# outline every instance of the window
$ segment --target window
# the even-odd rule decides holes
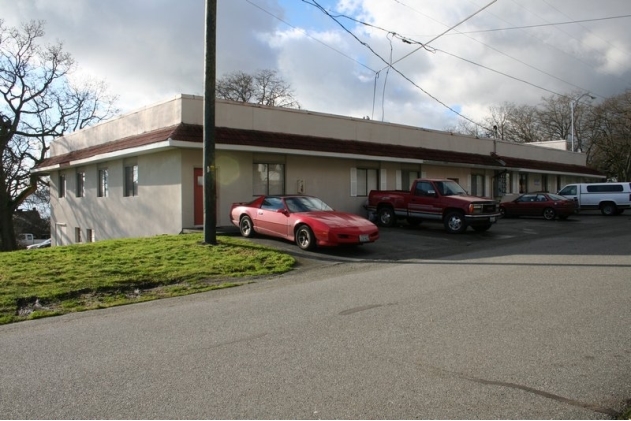
[[[559,194],[562,195],[570,195],[574,196],[577,195],[577,186],[575,185],[569,185],[571,186],[567,186],[560,191]]]
[[[471,195],[474,196],[485,197],[485,176],[480,174],[471,174]]]
[[[361,197],[366,197],[371,190],[378,190],[378,169],[368,169],[356,168],[356,196]]]
[[[285,173],[285,164],[273,164],[257,163],[253,165],[253,195],[257,196],[262,195],[282,195],[285,191],[285,183],[284,179]]]
[[[548,175],[544,174],[543,174],[541,178],[541,191],[549,192],[548,187],[549,183],[548,179]]]
[[[527,192],[528,186],[528,174],[524,173],[520,173],[519,176],[519,193],[523,193]]]
[[[75,241],[76,243],[80,243],[82,242],[81,229],[80,227],[76,227],[75,230]]]
[[[138,196],[138,167],[137,163],[132,165],[126,165],[124,168],[124,197]]]
[[[95,242],[95,234],[93,229],[87,229],[86,232],[86,240],[89,242]]]
[[[276,211],[284,208],[284,206],[281,198],[277,197],[267,197],[263,202],[261,206],[261,209],[265,210]]]
[[[84,197],[85,195],[85,171],[83,170],[77,170],[76,177],[76,197]]]
[[[66,195],[66,178],[65,173],[59,173],[59,179],[58,192],[59,198],[64,198]]]
[[[108,193],[109,189],[108,184],[108,168],[98,169],[98,189],[97,193],[98,197],[108,197]]]
[[[435,194],[434,188],[432,184],[429,182],[425,181],[421,181],[416,184],[414,195],[423,197],[424,196],[434,196]]]
[[[605,192],[622,192],[624,187],[620,184],[605,184],[603,185],[588,185],[586,188],[588,193]]]
[[[412,186],[413,183],[416,179],[421,178],[420,173],[419,171],[411,171],[405,170],[401,172],[401,186],[403,190],[409,190]]]

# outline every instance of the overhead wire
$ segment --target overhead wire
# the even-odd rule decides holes
[[[500,50],[488,44],[470,36],[462,31],[454,30],[457,34],[465,36],[471,40],[480,44],[508,58],[534,70],[547,76],[557,80],[574,88],[584,91],[588,91],[588,90],[569,81],[565,80],[537,67]],[[447,25],[408,5],[399,0],[392,0],[395,2],[439,24],[447,27]],[[553,46],[550,46],[565,54],[565,52]],[[567,95],[559,94],[562,97],[569,98]],[[495,16],[503,20],[503,19],[493,14]]]
[[[348,59],[352,60],[361,66],[376,74],[377,70],[371,68],[365,64],[346,54],[316,38],[311,36],[305,31],[301,28],[296,27],[290,23],[275,15],[270,12],[259,5],[255,3],[250,0],[244,0],[248,3],[257,8],[263,12],[287,25],[288,26],[294,29],[299,30],[306,36],[311,39],[328,48],[343,56]]]
[[[301,0],[304,2],[312,5],[321,10],[324,14],[328,16],[342,28],[346,32],[354,38],[362,45],[369,49],[373,54],[387,65],[384,69],[388,67],[394,71],[418,89],[434,100],[436,102],[460,117],[485,130],[490,131],[490,129],[481,125],[480,123],[473,120],[457,111],[452,107],[446,104],[423,88],[400,71],[395,67],[391,65],[367,43],[358,38],[354,33],[347,28],[340,22],[315,0]]]
[[[583,21],[575,21],[578,25],[586,31],[595,36],[595,37],[600,39],[614,49],[621,52],[615,45],[596,34],[587,27],[581,24]],[[551,8],[555,10],[559,13],[567,18],[572,19],[568,15],[549,3],[545,0],[542,1]],[[622,66],[622,63],[620,63],[611,57],[608,58],[614,61]],[[572,36],[564,31],[562,31],[565,35]],[[631,17],[631,15],[626,15],[626,17]],[[558,31],[562,29],[557,28]],[[575,37],[571,37],[575,39]],[[628,56],[628,52],[626,55]],[[544,20],[546,19],[541,18]]]

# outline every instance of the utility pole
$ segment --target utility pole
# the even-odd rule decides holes
[[[204,172],[204,243],[212,245],[217,245],[216,234],[217,217],[216,206],[216,179],[215,156],[215,138],[216,134],[215,125],[216,56],[216,20],[217,0],[206,0],[205,48],[205,72],[203,142],[204,156],[203,160]]]

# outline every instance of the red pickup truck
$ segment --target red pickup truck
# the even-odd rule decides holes
[[[371,190],[368,197],[367,209],[375,215],[378,223],[383,226],[393,226],[397,219],[407,219],[408,223],[415,225],[424,220],[431,220],[441,222],[449,233],[462,233],[470,226],[477,231],[487,231],[500,216],[498,205],[494,200],[471,196],[455,181],[447,179],[419,179],[414,181],[410,191],[393,190],[387,191]]]

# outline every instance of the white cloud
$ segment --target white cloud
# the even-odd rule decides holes
[[[374,25],[370,28],[343,17],[337,18],[363,45],[333,20],[305,2],[294,0],[218,0],[217,33],[217,75],[239,70],[277,69],[290,84],[305,109],[359,117],[367,116],[388,121],[439,129],[454,125],[458,117],[438,102],[443,103],[477,120],[491,107],[506,102],[538,104],[543,96],[588,90],[602,99],[630,88],[631,64],[631,32],[627,31],[631,18],[593,20],[631,14],[631,3],[627,0],[499,0],[429,45],[439,51],[418,50],[394,65],[405,77],[392,70],[386,75],[386,65],[373,51],[387,61],[398,60],[419,47],[415,44],[407,44],[388,31],[414,41],[427,42],[492,2],[487,0],[318,0],[334,14],[342,14]],[[85,73],[107,80],[112,92],[121,96],[121,109],[130,110],[182,93],[201,94],[203,90],[205,2],[198,0],[119,0],[97,1],[75,0],[0,0],[4,23],[13,26],[31,19],[45,19],[48,40],[61,40]],[[530,29],[487,30],[546,24]],[[588,22],[551,26],[571,20]]]

